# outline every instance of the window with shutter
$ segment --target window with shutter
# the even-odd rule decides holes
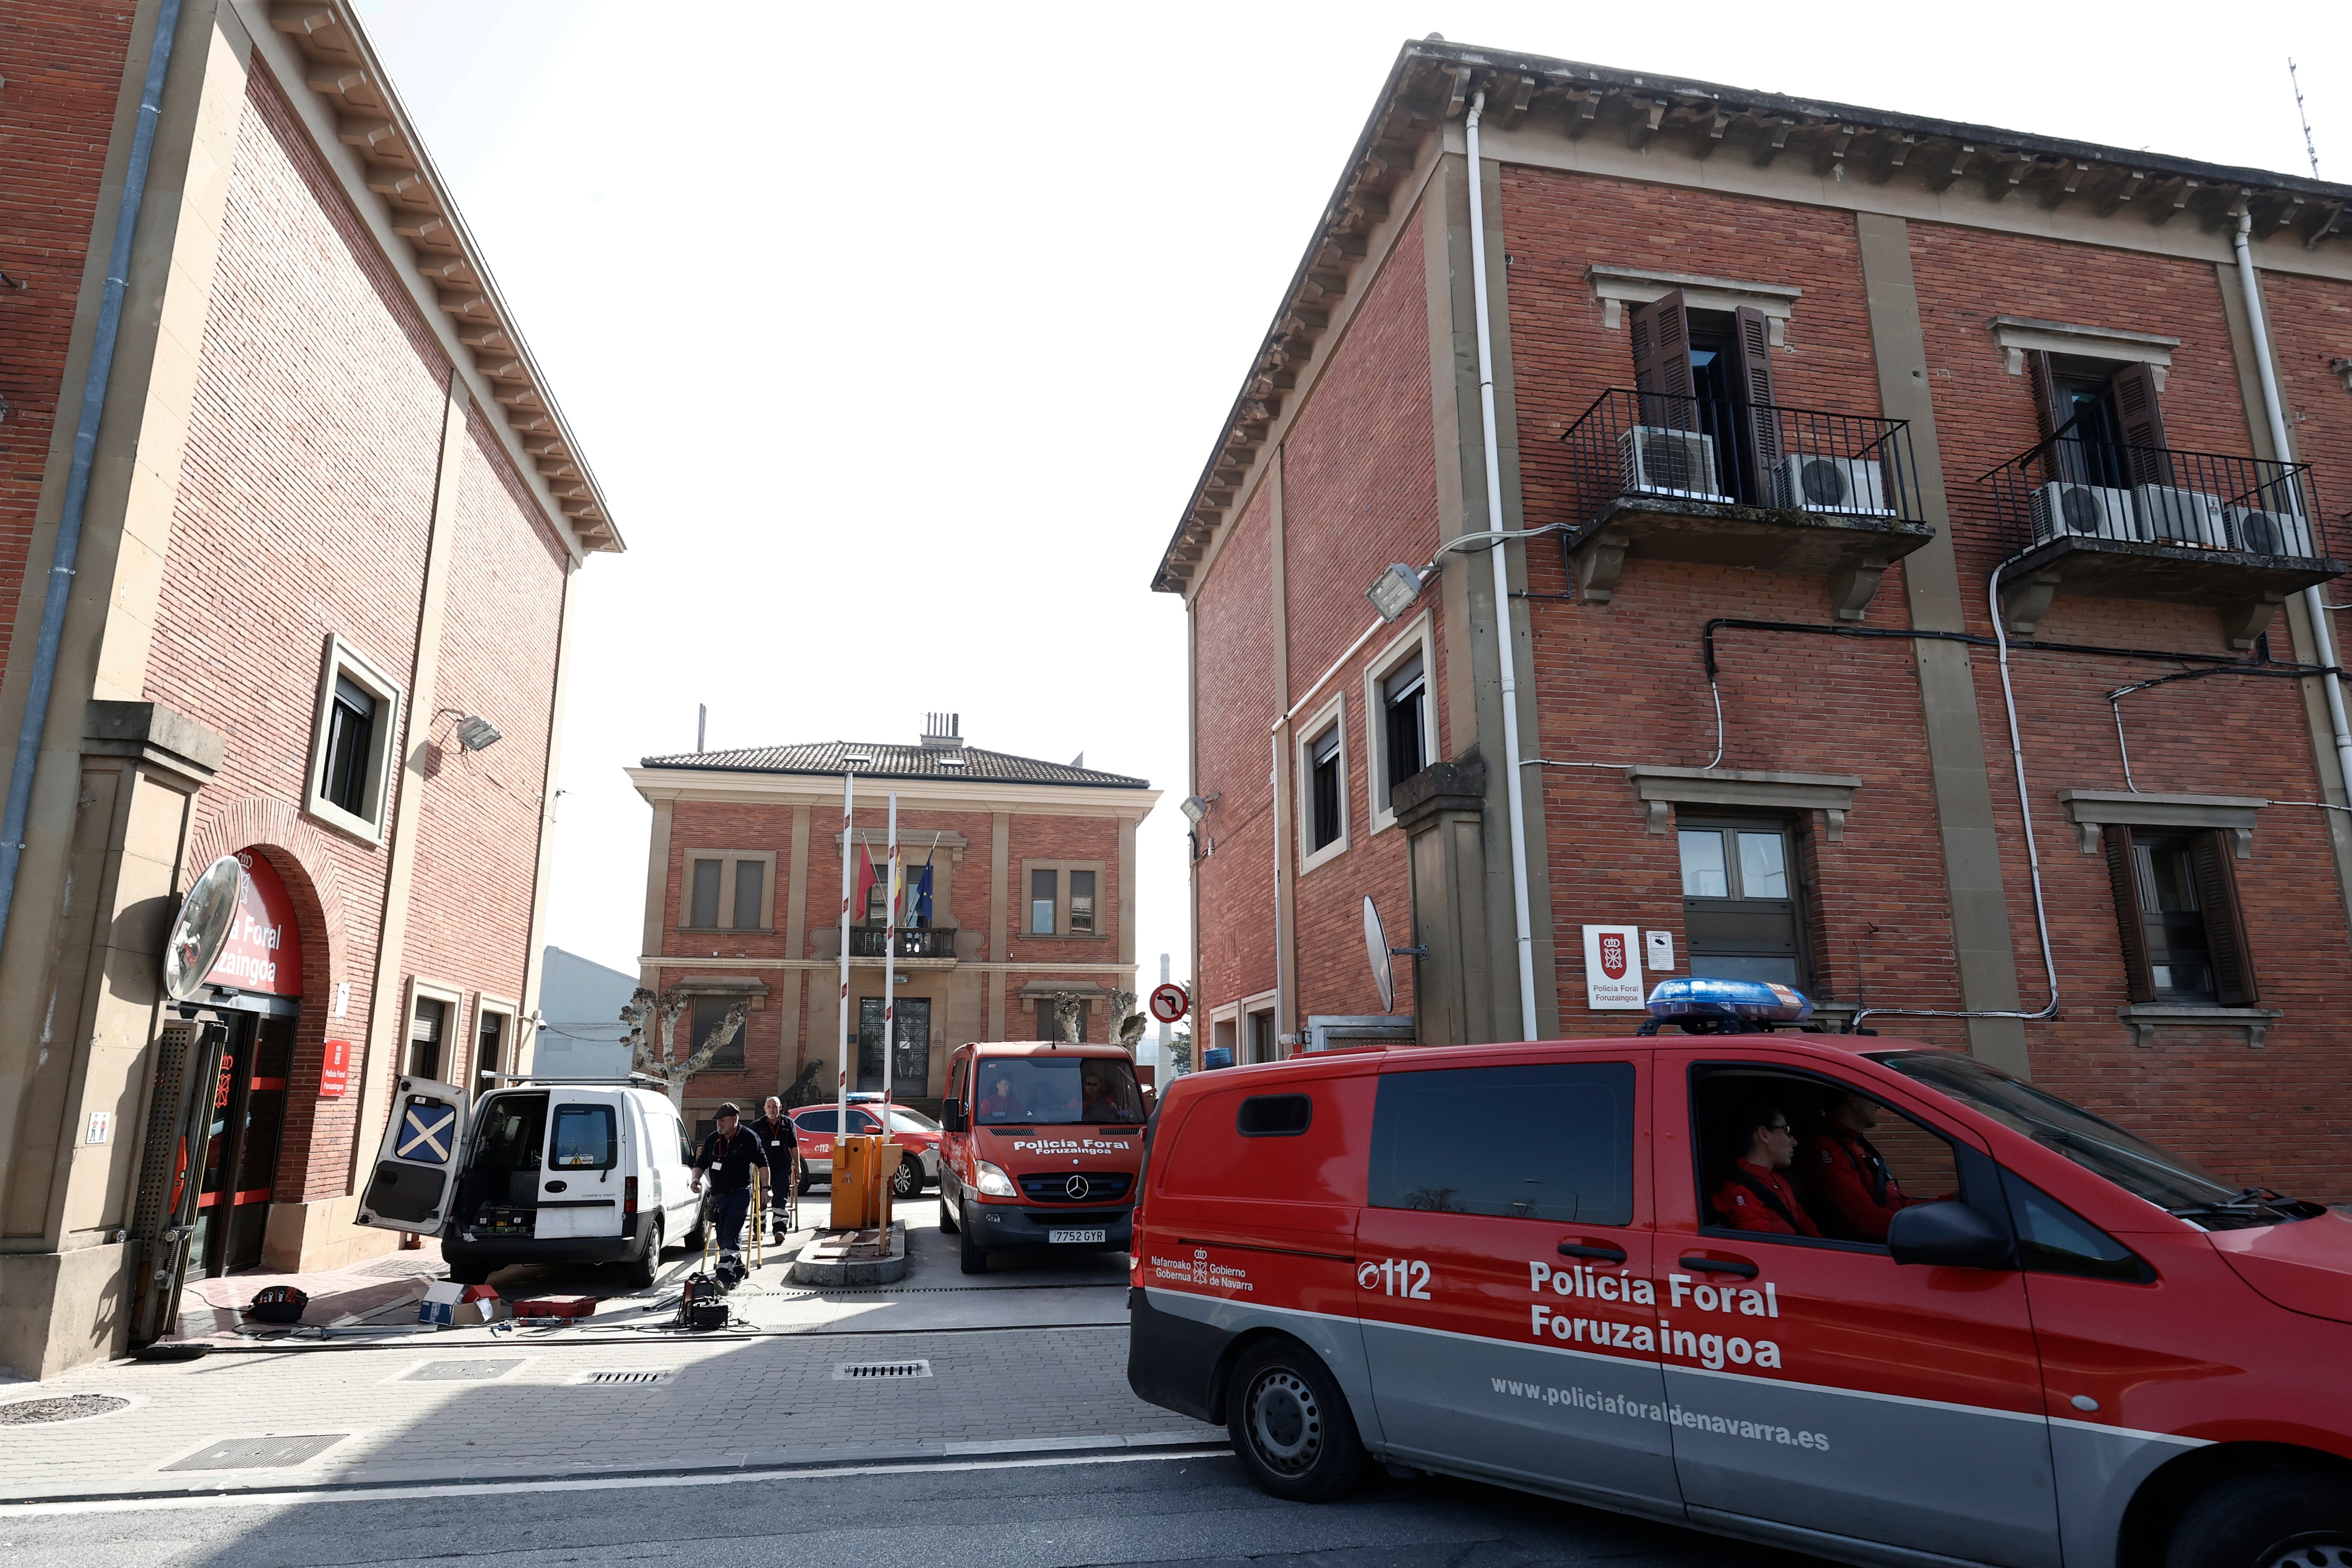
[[[1743,307],[1737,308],[1732,345],[1734,393],[1739,401],[1746,454],[1753,469],[1752,492],[1758,504],[1770,505],[1773,493],[1771,476],[1783,454],[1772,379],[1769,318],[1759,309]]]
[[[1630,339],[1634,352],[1635,388],[1641,392],[1664,395],[1643,398],[1641,417],[1643,424],[1664,428],[1697,429],[1692,400],[1696,394],[1685,296],[1678,289],[1633,310]]]
[[[719,894],[722,862],[717,860],[697,860],[691,862],[692,880],[689,925],[698,928],[716,928],[719,925]]]
[[[2228,834],[2206,831],[2194,835],[2189,845],[2190,866],[2201,914],[2215,1002],[2223,1006],[2252,1006],[2260,1000],[2230,856]]]
[[[766,863],[759,861],[739,861],[736,864],[736,877],[733,905],[733,927],[738,930],[756,931],[763,927],[762,910]]]
[[[2148,958],[2146,929],[2140,915],[2140,897],[2134,862],[2133,829],[2124,825],[2108,825],[2104,831],[2104,841],[2126,974],[2127,996],[2132,1002],[2150,1002],[2157,998]]]
[[[1336,726],[1311,742],[1310,846],[1318,851],[1338,841],[1342,830],[1340,743],[1339,731]]]
[[[2126,450],[2126,465],[2134,484],[2173,484],[2169,455],[2161,449],[2167,445],[2154,371],[2147,363],[2124,365],[2113,377],[2112,385],[2121,442]]]

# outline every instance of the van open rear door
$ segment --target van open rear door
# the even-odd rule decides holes
[[[424,1235],[437,1234],[443,1228],[459,1172],[468,1117],[464,1092],[451,1085],[404,1077],[400,1079],[390,1121],[357,1218],[360,1224]]]

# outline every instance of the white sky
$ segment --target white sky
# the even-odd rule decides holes
[[[1139,956],[1148,986],[1165,950],[1187,971],[1183,627],[1180,600],[1147,591],[1149,577],[1400,42],[1434,30],[1460,41],[2299,173],[2306,169],[2284,58],[2296,57],[2325,175],[2352,183],[2352,5],[1905,6],[1541,4],[834,6],[591,4],[584,0],[359,0],[369,27],[602,482],[630,550],[583,574],[547,940],[632,971],[639,940],[649,811],[621,771],[641,756],[692,748],[697,702],[709,704],[712,748],[835,737],[911,743],[929,709],[958,711],[974,745],[1145,776],[1166,793],[1141,833]]]

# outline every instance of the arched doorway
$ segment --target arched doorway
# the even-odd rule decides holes
[[[211,1278],[259,1264],[283,1140],[303,985],[302,937],[291,894],[268,856],[251,846],[235,852],[243,871],[238,911],[229,939],[205,980],[204,1027],[224,1031],[221,1068],[215,1083],[189,1270]]]

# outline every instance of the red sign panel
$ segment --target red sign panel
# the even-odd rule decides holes
[[[302,993],[300,941],[290,897],[278,873],[264,856],[249,849],[238,852],[236,858],[245,873],[240,882],[239,901],[229,936],[205,980],[208,984],[285,997],[299,997]]]
[[[1601,938],[1601,960],[1603,972],[1612,979],[1622,978],[1630,967],[1631,958],[1627,943],[1622,936],[1614,932],[1605,932]]]
[[[319,1092],[321,1097],[339,1097],[344,1093],[348,1084],[351,1045],[349,1041],[338,1039],[325,1040],[320,1082]]]

